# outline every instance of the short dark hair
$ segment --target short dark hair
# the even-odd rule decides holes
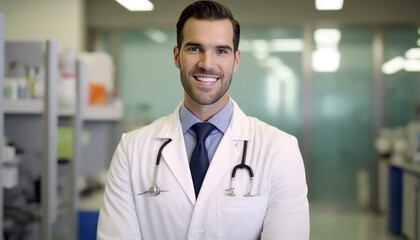
[[[214,1],[208,0],[201,1],[197,1],[191,4],[185,8],[182,12],[176,25],[177,43],[177,47],[181,48],[182,43],[183,39],[183,29],[186,21],[191,17],[201,20],[216,20],[229,19],[232,23],[234,34],[233,39],[234,51],[238,50],[240,34],[240,25],[238,21],[234,17],[230,9],[219,3]]]

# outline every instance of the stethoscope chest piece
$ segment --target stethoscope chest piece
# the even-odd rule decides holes
[[[154,196],[159,195],[161,191],[159,187],[155,184],[153,184],[149,189],[147,192],[149,194]]]

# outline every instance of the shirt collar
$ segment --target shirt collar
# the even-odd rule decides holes
[[[216,127],[223,133],[225,133],[229,125],[233,112],[233,104],[232,100],[228,100],[230,101],[226,104],[226,106],[213,116],[207,121],[211,123]],[[203,122],[192,113],[182,104],[181,108],[180,109],[180,119],[182,127],[183,133],[184,134],[186,133],[191,126],[198,122]]]

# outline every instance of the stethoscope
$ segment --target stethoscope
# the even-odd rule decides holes
[[[253,183],[254,175],[252,168],[249,165],[245,164],[247,148],[248,141],[246,140],[245,139],[244,144],[242,156],[242,160],[241,163],[235,166],[232,171],[231,175],[231,179],[229,188],[225,190],[227,196],[231,196],[232,197],[236,196],[234,186],[235,176],[238,169],[246,169],[249,174],[250,181],[248,190],[244,196],[245,197],[252,197],[251,192],[253,187]]]
[[[253,182],[254,174],[252,169],[249,165],[245,164],[248,140],[244,140],[244,145],[241,163],[235,166],[232,171],[231,176],[230,184],[229,188],[224,191],[226,191],[226,195],[232,197],[236,196],[235,191],[234,184],[236,173],[238,169],[245,169],[249,173],[250,181],[249,188],[244,197],[252,197],[251,193],[253,186]],[[157,156],[155,167],[153,182],[152,186],[146,191],[142,193],[136,195],[141,195],[148,194],[153,196],[157,196],[162,192],[170,191],[168,190],[161,190],[157,183],[158,170],[160,163],[162,152],[166,145],[172,141],[172,139],[168,139],[163,143],[159,149]]]

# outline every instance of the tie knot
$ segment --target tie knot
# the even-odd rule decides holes
[[[206,122],[202,123],[197,123],[192,126],[192,130],[195,132],[197,140],[197,142],[201,141],[205,141],[206,139],[214,128],[215,127],[213,124]]]

